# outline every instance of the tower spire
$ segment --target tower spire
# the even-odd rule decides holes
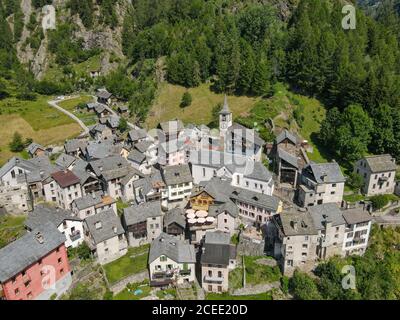
[[[222,114],[230,114],[231,112],[229,108],[228,102],[227,100],[227,96],[225,93],[224,102],[221,112],[219,113]]]

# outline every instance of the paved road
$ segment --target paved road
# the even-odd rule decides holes
[[[399,216],[383,215],[385,216],[374,217],[375,222],[379,224],[386,225],[400,225],[400,216]]]
[[[86,135],[89,133],[89,129],[80,119],[70,112],[64,109],[58,105],[59,102],[64,101],[75,98],[77,97],[70,97],[70,98],[62,100],[54,100],[48,101],[48,104],[53,107],[62,112],[71,118],[75,121],[81,126],[84,131],[81,135]]]

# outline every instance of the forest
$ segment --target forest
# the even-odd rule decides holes
[[[139,123],[145,120],[157,90],[156,64],[162,58],[162,68],[168,82],[190,88],[208,81],[213,91],[239,95],[269,97],[276,82],[289,83],[291,91],[319,99],[327,107],[327,117],[322,123],[320,133],[313,138],[328,149],[332,158],[340,159],[347,166],[366,153],[390,153],[400,160],[400,112],[399,19],[396,1],[383,1],[372,13],[365,1],[360,2],[364,9],[357,9],[357,25],[355,30],[343,30],[341,23],[343,18],[341,2],[336,0],[263,1],[215,0],[133,0],[122,20],[118,18],[114,2],[105,0],[85,1],[69,0],[68,5],[72,15],[78,15],[88,29],[95,23],[121,29],[122,48],[126,58],[118,69],[94,83],[89,79],[74,77],[69,66],[87,59],[99,53],[102,48],[82,49],[81,40],[72,37],[74,27],[65,23],[49,34],[49,49],[63,69],[64,80],[57,84],[34,80],[29,71],[17,61],[15,44],[19,37],[18,24],[20,9],[16,0],[0,0],[0,97],[7,97],[7,81],[11,80],[18,84],[21,99],[33,99],[35,94],[52,94],[69,92],[104,85],[121,99],[128,102]],[[14,13],[14,29],[12,33],[5,18]],[[44,0],[37,0],[32,3],[38,7],[49,2]],[[282,15],[281,3],[286,4],[290,11]],[[98,16],[93,14],[93,5],[100,7]]]

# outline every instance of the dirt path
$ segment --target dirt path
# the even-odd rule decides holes
[[[62,112],[78,123],[84,131],[81,135],[86,135],[89,133],[89,129],[80,119],[70,112],[64,109],[58,105],[59,102],[68,100],[76,98],[76,96],[72,97],[67,98],[69,99],[59,100],[54,100],[48,101],[48,104],[54,108]]]

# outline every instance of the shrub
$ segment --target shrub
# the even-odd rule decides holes
[[[22,136],[17,132],[15,132],[12,140],[10,144],[9,145],[10,151],[15,152],[20,152],[24,150],[24,144],[22,138]]]
[[[190,106],[192,102],[192,97],[190,93],[186,91],[183,95],[182,98],[180,105],[181,108],[184,108]]]
[[[354,172],[352,172],[348,177],[346,184],[354,191],[359,191],[363,184],[364,183],[363,178],[361,175]]]
[[[282,276],[281,281],[280,279],[281,284],[281,288],[283,293],[287,294],[289,291],[289,278],[286,276]]]
[[[378,210],[383,208],[384,207],[389,203],[390,199],[387,195],[377,195],[372,197],[371,196],[370,200],[374,209],[374,210]]]

